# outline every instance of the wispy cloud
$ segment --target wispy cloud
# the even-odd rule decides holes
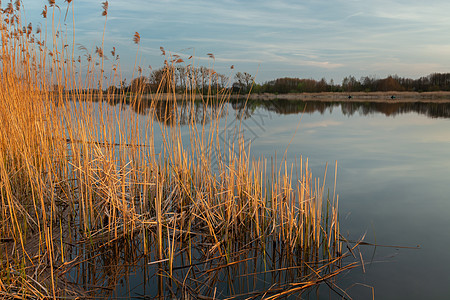
[[[329,1],[321,0],[302,2],[291,0],[272,1],[264,0],[226,0],[222,1],[198,0],[128,0],[110,0],[106,40],[107,48],[117,44],[123,50],[121,57],[134,57],[131,39],[136,30],[142,37],[141,46],[143,59],[162,62],[159,51],[160,45],[176,53],[185,48],[193,48],[200,61],[210,52],[214,53],[218,67],[236,63],[241,70],[251,71],[260,66],[259,76],[261,80],[269,80],[280,74],[288,76],[321,77],[333,77],[339,81],[346,75],[390,74],[395,73],[405,76],[425,75],[429,72],[450,70],[450,42],[445,39],[450,23],[450,1],[436,0],[432,4],[416,0],[377,0],[371,1],[343,0]],[[79,0],[75,2],[77,38],[80,43],[98,43],[103,27],[104,20],[101,16],[101,1]],[[28,13],[38,16],[34,20],[42,22],[38,14],[46,2],[33,0],[23,0]]]

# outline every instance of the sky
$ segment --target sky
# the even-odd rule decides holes
[[[217,72],[231,76],[237,72],[246,72],[255,76],[256,82],[261,83],[280,77],[291,77],[333,80],[337,84],[345,77],[351,75],[358,79],[362,76],[373,76],[380,79],[395,74],[401,77],[417,78],[436,72],[450,72],[450,0],[368,0],[364,1],[352,0],[307,0],[303,1],[229,0],[216,1],[212,0],[110,0],[106,25],[105,52],[109,53],[113,46],[120,55],[123,76],[130,78],[136,58],[137,46],[133,42],[133,36],[137,31],[141,37],[137,62],[145,70],[160,68],[164,61],[160,47],[166,49],[166,54],[179,55],[185,60],[192,55],[195,59],[194,64],[214,68]],[[101,45],[105,17],[101,17],[103,1],[91,0],[73,0],[75,14],[76,42],[91,50]],[[48,2],[40,0],[23,0],[28,21],[35,23],[43,22],[40,12]],[[60,0],[55,2],[60,8],[63,21],[68,3]],[[73,26],[70,16],[66,22]],[[208,53],[212,53],[216,59],[209,58]]]

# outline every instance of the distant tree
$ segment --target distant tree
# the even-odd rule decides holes
[[[331,79],[329,85],[329,91],[332,92],[336,92],[338,91],[340,87],[339,85],[335,85],[334,79]]]
[[[166,92],[167,90],[166,69],[164,68],[160,68],[162,69],[153,70],[150,75],[149,82],[150,88],[152,92],[157,92],[158,90],[161,92]]]
[[[234,76],[234,81],[231,86],[233,92],[248,93],[250,90],[255,93],[299,93],[330,92],[354,92],[363,91],[367,92],[382,91],[416,91],[421,92],[428,91],[441,90],[450,91],[450,73],[433,73],[418,79],[402,78],[397,75],[389,76],[383,79],[377,79],[374,75],[361,77],[359,81],[353,76],[348,76],[343,79],[342,85],[336,84],[332,78],[328,84],[325,77],[318,81],[313,79],[305,79],[285,77],[269,81],[262,84],[256,84],[252,75],[246,72],[237,72]],[[203,67],[196,68],[189,66],[170,66],[166,65],[165,67],[151,72],[149,79],[142,76],[133,80],[127,88],[125,81],[121,83],[120,90],[123,91],[141,89],[145,92],[149,90],[156,92],[159,88],[159,92],[165,92],[170,90],[179,91],[186,89],[191,90],[195,89],[202,93],[212,93],[217,90],[230,87],[230,78],[209,68]]]
[[[354,92],[361,91],[361,84],[359,81],[358,82],[354,76],[344,77],[342,84],[342,90],[346,92]]]
[[[316,91],[319,92],[324,92],[328,91],[328,85],[325,78],[322,78],[318,83],[317,81],[316,87]]]
[[[253,85],[252,92],[253,93],[258,93],[258,94],[263,92],[263,85],[254,83]]]
[[[391,76],[388,76],[387,78],[380,80],[377,83],[377,90],[380,91],[403,91],[404,89],[400,84],[397,79]]]
[[[429,90],[450,90],[450,74],[448,73],[433,73],[428,76],[429,82],[429,86],[430,84]]]
[[[150,88],[149,81],[148,77],[144,76],[141,76],[134,79],[130,82],[129,88],[131,92],[138,93],[148,93],[150,92]]]
[[[251,88],[254,81],[254,77],[250,74],[246,72],[242,73],[244,74],[244,78],[245,86],[247,92],[250,91]]]
[[[120,91],[120,89],[113,85],[111,87],[110,85],[107,89],[107,93],[110,94],[118,94]]]
[[[234,89],[238,89],[242,92],[249,92],[253,83],[254,79],[254,77],[250,74],[246,72],[242,73],[241,72],[237,72],[235,75],[235,84],[234,82],[233,87]]]
[[[361,85],[363,91],[368,92],[375,91],[376,89],[376,78],[374,77],[364,76],[366,77],[361,77],[360,81]]]
[[[304,92],[311,93],[317,92],[318,84],[316,80],[312,79],[301,79],[301,80],[303,83],[304,88]],[[326,81],[325,84],[326,86]]]
[[[218,83],[220,88],[222,88],[222,89],[227,87],[229,83],[230,78],[227,76],[223,74],[218,74]]]

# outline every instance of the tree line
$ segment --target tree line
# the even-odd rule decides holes
[[[324,77],[320,80],[293,78],[288,77],[276,79],[262,84],[255,84],[252,89],[252,92],[259,93],[278,93],[282,94],[289,93],[307,93],[330,92],[373,92],[402,91],[419,92],[442,91],[450,91],[450,73],[432,73],[432,74],[415,79],[400,77],[396,75],[380,79],[373,76],[366,76],[362,77],[358,80],[353,76],[349,76],[344,78],[341,84],[335,84],[333,80],[327,82]]]
[[[183,92],[187,90],[196,90],[197,92],[205,94],[210,93],[215,93],[221,90],[228,89],[230,85],[230,78],[223,74],[217,73],[215,70],[201,66],[201,67],[166,65],[165,67],[158,69],[152,71],[149,76],[142,75],[131,80],[129,84],[125,80],[121,82],[119,86],[110,86],[107,91],[114,93],[128,92],[153,93],[159,92],[163,93],[170,92]]]
[[[107,91],[117,93],[140,92],[144,93],[167,92],[181,92],[194,90],[198,93],[207,94],[214,94],[220,91],[227,91],[234,94],[261,93],[272,93],[276,94],[299,93],[342,92],[373,92],[402,91],[419,92],[442,91],[450,91],[450,73],[435,73],[415,79],[400,77],[396,75],[380,78],[373,76],[363,76],[359,80],[352,76],[345,77],[341,83],[335,83],[332,78],[329,82],[324,77],[320,80],[288,77],[280,78],[259,84],[254,82],[255,77],[246,72],[236,72],[233,77],[221,74],[210,68],[185,66],[167,65],[162,68],[153,70],[148,77],[142,75],[134,79],[128,84],[125,79],[119,86],[110,86]]]

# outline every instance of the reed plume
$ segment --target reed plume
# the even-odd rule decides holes
[[[271,159],[253,157],[239,130],[235,136],[220,136],[231,128],[221,127],[221,119],[227,116],[227,102],[231,91],[224,89],[213,94],[197,95],[197,83],[190,72],[186,74],[187,89],[179,96],[175,88],[174,69],[185,60],[168,52],[161,82],[151,94],[144,94],[147,80],[135,81],[136,89],[116,93],[113,86],[124,86],[116,49],[110,53],[116,58],[110,71],[108,88],[103,90],[102,83],[105,78],[103,41],[91,54],[84,45],[79,47],[80,56],[74,56],[75,41],[67,41],[65,34],[57,35],[58,24],[53,24],[55,42],[52,49],[45,48],[48,41],[32,34],[32,25],[22,26],[22,18],[17,15],[12,23],[10,16],[2,19],[1,33],[0,122],[2,128],[0,135],[0,295],[18,298],[99,297],[116,287],[125,273],[145,259],[158,266],[158,287],[162,292],[180,287],[176,296],[213,297],[211,286],[219,285],[217,278],[245,268],[244,276],[249,276],[247,266],[253,266],[266,275],[273,272],[287,276],[286,282],[280,283],[275,276],[264,292],[276,293],[283,289],[296,293],[303,287],[318,284],[355,265],[341,265],[342,251],[339,229],[337,196],[329,199],[324,196],[324,183],[312,178],[307,161],[300,160],[297,177],[285,159],[281,164],[270,164]],[[2,14],[21,14],[22,9],[14,10],[11,1]],[[137,45],[136,62],[141,36],[136,31],[132,40]],[[104,1],[102,15],[108,17],[108,1]],[[41,15],[47,19],[47,5]],[[48,1],[50,7],[56,6],[55,1]],[[144,71],[134,63],[140,75]],[[279,263],[278,267],[267,267],[272,263]],[[216,71],[209,69],[210,79]],[[286,270],[295,270],[291,277]],[[67,274],[77,274],[72,280]],[[42,34],[39,26],[35,34]],[[176,267],[183,262],[186,267]]]
[[[109,5],[108,1],[104,1],[106,2],[102,2],[102,7],[103,11],[102,12],[102,16],[106,16],[108,15],[108,11]]]
[[[137,32],[136,31],[133,38],[133,42],[136,44],[139,44],[140,42],[140,38],[141,40],[139,33]]]

